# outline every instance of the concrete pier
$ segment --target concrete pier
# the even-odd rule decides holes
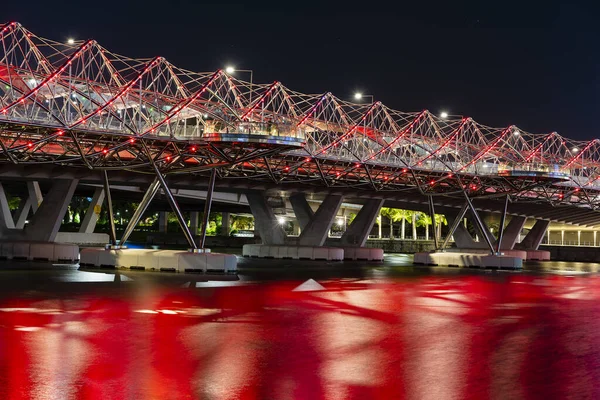
[[[523,260],[519,257],[511,256],[500,256],[478,253],[454,252],[434,252],[432,253],[422,252],[414,254],[414,263],[423,265],[469,267],[489,268],[508,269],[522,269]]]
[[[237,260],[236,255],[216,253],[195,253],[186,251],[141,249],[110,249],[88,248],[81,250],[80,266],[85,267],[112,268],[122,268],[126,269],[171,272],[213,272],[232,273],[237,270]]]

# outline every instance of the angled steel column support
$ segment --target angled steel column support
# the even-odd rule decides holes
[[[504,228],[507,211],[508,205],[510,198],[508,194],[507,193],[505,200],[503,211],[501,217],[499,230],[499,234],[497,242],[496,253],[498,255],[500,255],[500,253],[502,242],[504,232]]]
[[[465,202],[459,213],[454,220],[444,241],[440,249],[443,251],[448,244],[450,240],[450,239],[462,221],[468,209],[468,203]]]
[[[165,194],[173,212],[175,213],[178,220],[180,226],[189,244],[191,249],[196,250],[198,248],[183,216],[176,200],[168,187],[166,182],[162,174],[154,162],[152,161],[152,166],[153,166],[158,180]]]
[[[486,242],[487,243],[492,255],[495,254],[494,246],[493,245],[489,238],[485,233],[485,226],[483,225],[483,221],[481,220],[479,215],[473,205],[471,200],[468,196],[468,195],[464,190],[463,192],[464,196],[471,211],[481,232],[483,233],[484,238]]]
[[[141,218],[143,214],[152,200],[155,196],[159,189],[160,184],[158,178],[155,178],[145,193],[143,198],[139,205],[135,211],[127,226],[119,243],[122,247],[126,242]]]
[[[106,170],[103,171],[103,177],[104,191],[106,199],[109,219],[110,232],[109,230],[111,245],[116,246],[117,242],[116,230],[114,220],[114,215],[111,195],[109,182],[108,175]],[[123,239],[120,243],[124,243]]]
[[[212,169],[206,196],[205,205],[202,221],[199,246],[200,249],[204,249],[207,229],[209,222],[210,212],[216,177],[216,169]]]
[[[435,210],[432,196],[428,196],[429,210],[430,216],[432,220],[433,232],[434,241],[434,245],[436,252],[438,249],[438,242],[436,225],[435,216]]]

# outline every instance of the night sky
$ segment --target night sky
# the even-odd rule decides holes
[[[281,81],[292,89],[309,93],[333,92],[339,97],[350,100],[354,91],[361,90],[393,108],[404,111],[418,111],[426,108],[435,113],[446,110],[453,114],[467,115],[486,125],[501,127],[514,124],[528,132],[545,133],[553,131],[575,139],[600,138],[597,125],[600,102],[600,10],[598,6],[578,5],[550,1],[532,5],[525,2],[462,2],[413,1],[410,5],[392,5],[354,1],[330,5],[319,2],[283,1],[272,4],[203,4],[199,2],[155,1],[110,3],[95,1],[68,2],[48,0],[42,3],[13,1],[0,7],[0,21],[17,20],[38,35],[60,40],[71,36],[80,39],[93,38],[110,50],[133,57],[163,56],[176,65],[196,71],[212,71],[231,63],[241,69],[253,69],[255,82]]]

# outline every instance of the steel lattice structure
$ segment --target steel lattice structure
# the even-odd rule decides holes
[[[531,134],[512,126],[505,128],[492,128],[462,116],[439,117],[426,110],[419,112],[399,112],[380,103],[358,104],[342,100],[330,93],[308,95],[291,90],[279,82],[268,84],[250,84],[224,72],[196,73],[176,67],[163,58],[133,59],[113,53],[93,41],[61,43],[36,36],[19,24],[13,22],[0,26],[0,162],[20,164],[52,163],[101,169],[129,169],[148,173],[156,165],[164,174],[183,173],[206,175],[208,169],[216,168],[221,179],[267,181],[287,186],[291,184],[378,191],[418,190],[429,195],[468,195],[472,197],[492,197],[510,194],[514,199],[570,204],[596,209],[600,203],[600,141],[574,141],[556,134]]]

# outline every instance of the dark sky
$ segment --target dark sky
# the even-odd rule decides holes
[[[600,105],[600,6],[555,2],[501,1],[459,2],[417,1],[394,5],[356,0],[343,3],[284,1],[275,3],[211,4],[162,0],[108,2],[83,0],[75,2],[48,0],[40,3],[11,1],[0,8],[0,20],[17,20],[39,35],[59,40],[72,36],[78,39],[93,38],[110,50],[133,57],[163,56],[183,68],[200,71],[214,70],[230,63],[245,69],[253,69],[256,82],[280,81],[294,90],[311,93],[331,91],[341,98],[350,99],[355,90],[360,89],[393,108],[405,111],[417,111],[425,108],[437,113],[442,110],[469,116],[486,125],[503,126],[514,124],[529,132],[544,133],[554,131],[575,139],[599,138],[597,127]]]

